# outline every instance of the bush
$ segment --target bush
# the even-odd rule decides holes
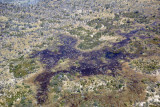
[[[20,78],[28,74],[33,73],[38,66],[37,65],[33,59],[27,59],[26,57],[26,59],[23,57],[18,58],[20,59],[15,59],[11,60],[11,63],[9,65],[9,69],[10,73],[13,73],[16,78]]]

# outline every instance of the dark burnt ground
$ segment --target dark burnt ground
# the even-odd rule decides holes
[[[35,80],[36,84],[38,82],[40,86],[37,93],[37,100],[39,104],[43,104],[46,101],[47,97],[47,93],[48,89],[47,87],[50,81],[51,77],[60,73],[69,73],[73,74],[77,72],[78,72],[82,75],[80,76],[88,76],[92,75],[105,74],[114,76],[116,75],[115,71],[120,70],[121,70],[121,64],[119,61],[119,60],[123,60],[127,61],[128,59],[126,58],[133,58],[137,56],[137,55],[127,53],[123,51],[113,51],[114,48],[118,49],[119,48],[123,46],[127,45],[130,40],[130,36],[131,37],[135,36],[136,33],[145,29],[141,28],[143,29],[134,30],[128,33],[124,34],[119,34],[121,35],[123,35],[127,38],[126,39],[118,43],[114,44],[113,49],[107,48],[109,47],[103,47],[105,48],[99,50],[88,52],[82,52],[76,49],[75,47],[77,40],[71,37],[62,35],[59,36],[60,40],[60,42],[64,45],[58,46],[58,52],[53,52],[47,49],[39,52],[34,52],[36,53],[32,54],[32,57],[36,57],[38,56],[40,57],[40,61],[41,63],[46,65],[45,72],[39,74]],[[49,71],[54,68],[55,64],[56,66],[58,62],[60,59],[64,59],[68,58],[79,62],[80,66],[71,66],[69,71],[58,71],[53,73],[53,72]],[[107,59],[107,63],[104,63],[101,59],[102,57]],[[83,58],[83,60],[78,60],[78,56],[82,56]],[[109,74],[107,74],[108,70],[113,71]]]
[[[39,104],[41,104],[45,102],[48,97],[47,93],[48,89],[48,87],[51,77],[52,77],[57,74],[60,73],[67,73],[70,71],[64,71],[50,72],[47,71],[42,73],[36,77],[35,82],[38,82],[40,86],[38,90],[37,89],[37,93],[36,97]]]
[[[129,42],[131,37],[136,36],[134,35],[140,31],[145,31],[145,29],[144,28],[140,28],[140,29],[133,30],[128,33],[122,33],[118,31],[117,33],[120,35],[124,36],[125,37],[127,38],[125,39],[120,42],[114,44],[115,47],[118,48],[122,47],[127,44],[129,43],[127,42]]]

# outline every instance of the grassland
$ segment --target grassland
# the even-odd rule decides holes
[[[131,0],[126,1],[122,0],[118,0],[114,1],[110,0],[62,0],[49,0],[40,2],[37,5],[20,7],[20,5],[6,4],[0,3],[0,7],[2,8],[0,18],[0,84],[1,88],[0,95],[0,106],[5,107],[49,107],[54,105],[56,107],[63,107],[67,106],[72,107],[83,107],[87,106],[92,107],[128,107],[132,106],[145,107],[159,107],[160,79],[159,71],[160,67],[160,40],[159,33],[160,35],[159,10],[160,10],[159,1],[153,0],[139,0],[135,1]],[[74,38],[78,41],[74,46],[69,45],[73,43],[72,39],[65,39],[69,41],[62,41],[63,34]],[[44,91],[46,100],[42,103],[38,102],[38,93],[42,94]],[[40,80],[47,80],[45,81],[35,81],[37,77],[41,77]],[[41,75],[50,72],[55,75]],[[35,58],[30,58],[34,54],[38,56]],[[72,67],[77,69],[72,72]],[[95,74],[95,68],[99,72]],[[66,71],[69,73],[64,73],[59,71]],[[84,71],[84,73],[89,75],[85,75],[80,71]],[[41,67],[37,64],[41,62]],[[90,72],[94,72],[93,76]],[[45,88],[41,85],[44,84]],[[25,81],[31,81],[28,83]]]

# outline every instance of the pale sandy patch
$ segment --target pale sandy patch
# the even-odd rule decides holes
[[[0,22],[7,22],[8,21],[8,17],[2,16],[0,16]]]

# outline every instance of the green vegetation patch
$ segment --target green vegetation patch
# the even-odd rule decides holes
[[[108,29],[114,28],[117,26],[113,25],[113,19],[107,18],[105,19],[99,18],[95,19],[94,19],[88,22],[87,21],[87,25],[88,25],[95,28],[96,29],[98,29],[102,27],[103,24],[106,28],[106,29],[110,30]],[[118,19],[120,18],[118,17],[120,16],[116,15],[115,20]]]
[[[76,81],[68,81],[67,84],[69,84],[67,89],[65,88],[63,89],[62,87],[61,95],[60,93],[58,97],[57,94],[53,96],[56,101],[54,100],[54,104],[58,106],[58,105],[65,106],[63,105],[74,106],[72,105],[77,106],[83,107],[86,106],[100,107],[107,106],[115,105],[116,106],[119,104],[123,106],[129,104],[130,106],[133,102],[132,101],[136,100],[138,97],[139,93],[141,94],[143,92],[139,91],[138,92],[139,92],[137,95],[137,89],[138,91],[139,89],[139,87],[143,89],[142,90],[146,87],[139,83],[139,80],[135,85],[134,81],[131,81],[125,78],[118,76],[115,77],[103,75],[95,75],[97,76],[92,76],[88,78],[81,78],[80,80]],[[138,88],[135,90],[131,90],[132,88],[132,86]],[[131,100],[130,100],[131,98],[135,98]],[[119,103],[114,103],[117,102]]]
[[[23,56],[21,57],[20,58],[11,60],[10,65],[9,63],[9,67],[10,73],[13,73],[16,78],[20,78],[26,76],[28,74],[35,72],[35,69],[38,68],[38,67],[35,61],[32,59],[24,58]]]
[[[53,89],[51,91],[55,92],[56,93],[60,93],[61,91],[62,86],[62,82],[65,78],[64,79],[64,75],[65,74],[61,73],[57,75],[56,75],[53,77],[52,78],[50,81],[50,82],[49,86]]]
[[[14,105],[17,107],[32,107],[32,101],[27,98],[32,92],[32,90],[29,90],[31,89],[25,87],[27,85],[22,86],[15,86],[17,87],[13,90],[9,92],[5,92],[6,94],[6,96],[4,96],[5,102],[7,103],[3,104],[3,106],[6,105],[9,107],[12,107]]]
[[[160,23],[155,24],[157,25],[151,26],[146,26],[146,27],[149,31],[153,32],[158,35],[160,35]]]
[[[136,12],[131,12],[123,13],[123,16],[126,17],[130,18],[134,18],[137,23],[149,23],[149,19],[141,13],[138,11],[134,11]]]
[[[123,16],[131,18],[137,18],[141,16],[142,14],[140,12],[136,11],[135,12],[131,12],[123,13]]]
[[[86,30],[86,29],[82,27],[80,27],[70,30],[69,31],[70,34],[72,35],[76,35],[81,38],[85,37],[83,36],[88,36],[92,34],[92,32],[88,30]]]
[[[145,50],[144,49],[144,45],[142,41],[131,41],[129,45],[130,45],[130,51],[136,54],[140,54],[144,52]]]
[[[90,31],[85,29],[86,28],[80,27],[73,29],[69,31],[71,35],[77,35],[79,38],[80,39],[84,41],[82,42],[78,45],[78,48],[83,49],[81,50],[91,49],[101,44],[102,42],[103,44],[103,42],[99,40],[102,35],[106,33],[106,31],[102,32],[97,32],[99,33],[94,34]]]
[[[82,42],[78,45],[78,49],[79,48],[83,50],[92,49],[97,46],[101,44],[102,43],[104,42],[97,40],[95,41],[86,41]]]
[[[87,26],[88,25],[95,28],[95,29],[99,29],[103,27],[104,27],[104,30],[103,31],[99,31],[94,34],[93,33],[93,32],[82,27],[78,27],[68,31],[71,35],[75,35],[81,40],[83,41],[78,45],[78,49],[79,48],[83,50],[92,49],[97,46],[103,43],[105,41],[100,41],[99,39],[103,36],[107,35],[112,36],[114,35],[114,29],[117,29],[118,27],[119,26],[112,24],[114,23],[113,19],[106,18],[102,19],[103,18],[98,18],[87,22]],[[116,14],[116,15],[114,19],[114,20],[118,20],[120,17],[120,16]]]
[[[144,73],[148,73],[146,74],[150,73],[148,74],[152,73],[154,73],[152,72],[160,68],[160,65],[159,60],[153,59],[146,59],[140,58],[142,59],[137,59],[132,61],[131,63],[140,70]]]
[[[15,101],[19,98],[20,98],[26,94],[23,92],[19,92],[21,91],[17,92],[16,94],[11,93],[7,94],[11,96],[12,97],[6,97],[6,101],[8,106],[11,107]]]
[[[151,38],[150,42],[156,45],[160,45],[160,38],[156,37],[152,39]]]

